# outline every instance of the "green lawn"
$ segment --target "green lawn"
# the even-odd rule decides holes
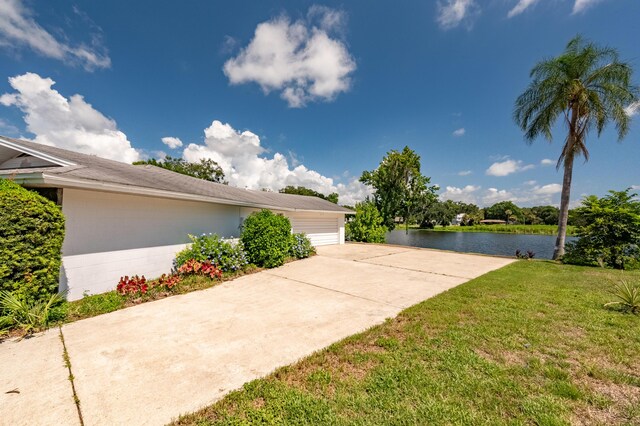
[[[451,232],[475,232],[498,233],[532,234],[537,235],[557,235],[557,225],[473,225],[471,226],[452,226],[444,227],[438,226],[430,231]],[[575,226],[568,226],[566,234],[570,236],[575,235]],[[398,229],[404,228],[403,226],[399,226]]]
[[[292,366],[283,368],[265,379],[253,381],[216,404],[176,421],[178,425],[239,424],[422,424],[551,425],[574,424],[640,424],[640,317],[604,308],[603,304],[612,298],[605,290],[623,275],[617,271],[561,265],[543,261],[520,261],[432,298],[401,313],[397,318],[340,342]],[[640,280],[640,272],[624,272],[625,279]]]

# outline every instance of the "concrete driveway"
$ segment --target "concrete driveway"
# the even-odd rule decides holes
[[[218,400],[230,391],[342,339],[393,317],[403,309],[485,273],[511,263],[510,259],[393,246],[349,244],[319,248],[318,256],[228,282],[211,289],[173,297],[73,323],[31,339],[0,344],[0,424],[80,424],[79,411],[86,425],[158,425],[167,423],[181,414],[195,411]],[[76,409],[68,370],[64,363],[61,336],[66,344],[80,409]]]

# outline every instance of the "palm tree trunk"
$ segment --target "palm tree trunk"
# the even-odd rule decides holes
[[[564,255],[568,216],[570,197],[572,178],[572,173],[574,158],[574,154],[571,150],[567,154],[564,160],[564,174],[559,215],[558,230],[558,234],[553,255],[553,259],[555,260]]]

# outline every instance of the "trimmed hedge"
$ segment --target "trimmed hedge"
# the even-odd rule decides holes
[[[48,300],[53,293],[57,292],[61,262],[61,250],[64,237],[64,218],[59,206],[36,193],[28,190],[11,181],[0,178],[0,290],[10,291],[21,299],[28,301]]]
[[[250,262],[261,267],[271,268],[279,266],[283,264],[289,254],[292,242],[290,221],[287,217],[277,214],[265,209],[258,212],[253,213],[247,217],[243,225],[241,239]]]

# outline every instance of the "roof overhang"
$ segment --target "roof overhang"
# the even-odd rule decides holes
[[[0,136],[0,145],[14,150],[19,152],[28,154],[30,155],[60,166],[72,166],[77,164],[48,154],[16,144],[7,140]]]
[[[44,172],[40,172],[30,173],[26,173],[0,174],[0,177],[9,177],[17,183],[27,186],[38,187],[47,187],[68,188],[134,195],[178,200],[202,202],[253,208],[267,209],[279,211],[305,212],[329,214],[340,214],[345,215],[351,212],[346,212],[327,210],[299,209],[288,208],[264,204],[250,203],[213,197],[147,188],[143,187],[64,177]]]

